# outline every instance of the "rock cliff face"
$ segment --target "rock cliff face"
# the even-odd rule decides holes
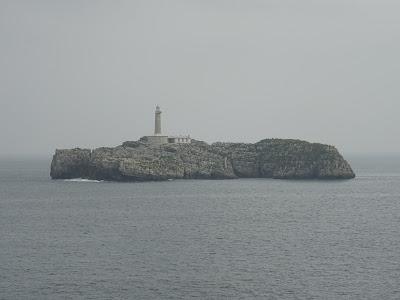
[[[51,165],[50,175],[54,179],[84,178],[102,180],[125,181],[142,181],[176,179],[220,179],[243,178],[310,179],[353,179],[355,175],[350,166],[333,146],[306,142],[297,140],[266,139],[254,144],[236,143],[215,143],[211,145],[198,141],[194,141],[190,144],[167,144],[152,146],[142,141],[128,141],[119,146],[112,148],[98,148],[94,150],[84,149],[74,149],[56,150]]]

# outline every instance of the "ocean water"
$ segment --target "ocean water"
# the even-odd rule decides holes
[[[350,157],[350,161],[357,174],[357,179],[345,181],[296,181],[261,179],[221,180],[186,180],[140,183],[117,183],[73,180],[67,181],[53,181],[49,179],[49,160],[18,158],[0,160],[0,299],[295,299],[400,299],[400,157],[369,157]]]

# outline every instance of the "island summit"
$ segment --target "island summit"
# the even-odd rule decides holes
[[[54,179],[64,179],[81,178],[98,180],[121,181],[152,181],[174,179],[220,179],[253,178],[298,179],[350,179],[356,177],[351,167],[334,146],[291,139],[265,139],[255,143],[224,143],[220,142],[209,144],[193,139],[188,135],[170,136],[162,134],[161,111],[157,105],[155,112],[155,126],[154,135],[145,136],[136,141],[126,141],[122,145],[114,147],[103,147],[92,150],[79,148],[56,150],[51,163],[50,177]]]

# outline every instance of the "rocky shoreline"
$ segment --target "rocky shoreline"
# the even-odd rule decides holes
[[[50,176],[54,179],[64,179],[79,178],[114,181],[153,181],[173,179],[218,179],[251,178],[300,179],[350,179],[356,177],[351,167],[334,146],[289,139],[265,139],[253,144],[247,143],[215,143],[210,145],[204,142],[194,140],[189,144],[173,144],[151,145],[142,140],[136,141],[128,141],[117,147],[103,147],[92,150],[79,148],[56,150],[52,160]]]

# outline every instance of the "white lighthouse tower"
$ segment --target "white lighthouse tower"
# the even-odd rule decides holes
[[[162,135],[161,126],[161,113],[162,113],[160,108],[157,104],[155,112],[155,126],[154,135],[156,136],[160,136]]]
[[[162,129],[161,116],[162,112],[159,106],[157,105],[155,110],[154,135],[150,136],[145,136],[140,139],[142,142],[146,142],[150,145],[158,146],[157,145],[170,143],[177,144],[186,144],[191,143],[191,139],[189,135],[170,136],[164,135],[162,133]]]

